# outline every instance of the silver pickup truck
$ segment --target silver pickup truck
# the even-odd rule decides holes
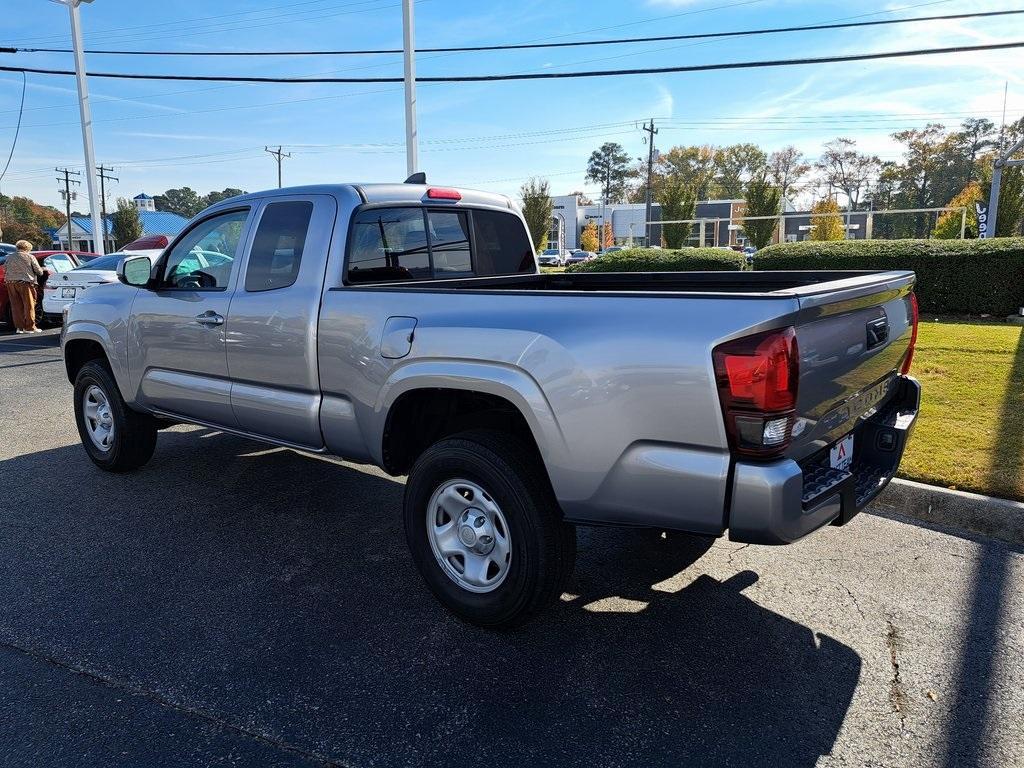
[[[179,422],[199,424],[276,444],[380,466],[394,476],[408,475],[403,507],[407,542],[426,583],[443,604],[462,618],[490,628],[520,624],[560,594],[574,564],[576,524],[613,524],[682,531],[762,544],[790,543],[822,526],[847,524],[893,477],[919,408],[920,387],[908,374],[918,325],[913,272],[769,272],[540,274],[524,220],[507,196],[417,184],[348,184],[275,190],[228,199],[197,215],[156,261],[129,257],[119,266],[120,283],[93,288],[67,311],[61,342],[81,440],[91,461],[109,472],[137,469],[152,457],[159,429]]]

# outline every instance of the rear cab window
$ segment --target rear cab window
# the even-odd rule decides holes
[[[309,201],[286,201],[267,204],[260,218],[248,260],[244,285],[246,291],[251,292],[273,290],[293,285],[297,279],[313,210],[313,203]]]
[[[471,208],[459,209],[416,206],[362,208],[354,214],[348,243],[346,282],[351,284],[506,275],[534,272],[533,249],[521,220],[510,212]]]

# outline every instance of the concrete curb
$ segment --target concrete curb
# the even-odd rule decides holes
[[[1015,544],[1024,544],[1024,503],[960,491],[952,490],[907,480],[894,479],[880,496],[868,507],[868,511],[885,516],[890,513],[911,517],[934,525],[958,528]]]

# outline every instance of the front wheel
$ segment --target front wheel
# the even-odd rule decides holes
[[[415,463],[405,488],[404,515],[407,541],[421,575],[440,602],[465,621],[488,628],[505,628],[522,624],[559,596],[573,569],[575,557],[575,528],[563,521],[540,459],[525,444],[498,431],[482,430],[463,433],[434,444]]]
[[[151,457],[155,448],[157,433],[155,420],[149,415],[137,413],[128,408],[110,371],[104,363],[94,360],[83,365],[75,378],[74,401],[76,422],[82,444],[90,459],[101,469],[114,472],[123,472],[142,467]]]

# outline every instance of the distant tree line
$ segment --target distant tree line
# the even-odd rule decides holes
[[[208,207],[225,199],[246,193],[243,189],[232,188],[226,188],[220,192],[212,191],[205,195],[200,195],[190,187],[167,189],[163,194],[154,196],[154,203],[156,210],[172,212],[190,218]]]
[[[988,198],[993,159],[1001,144],[1005,147],[1024,136],[1024,118],[1000,129],[990,120],[972,117],[951,130],[938,123],[892,133],[892,138],[902,146],[902,159],[884,162],[876,155],[860,151],[855,140],[841,136],[824,144],[819,157],[808,157],[792,145],[770,152],[751,142],[720,147],[709,145],[672,147],[658,155],[652,174],[653,198],[661,204],[663,220],[690,219],[697,200],[722,199],[746,201],[746,215],[777,215],[783,198],[797,199],[823,215],[819,226],[813,226],[809,236],[827,240],[843,236],[842,215],[854,211],[968,206],[967,236],[978,235],[974,203]],[[606,203],[644,202],[646,193],[647,168],[645,159],[632,159],[619,143],[608,142],[593,152],[588,160],[586,179],[598,186]],[[877,217],[873,223],[875,237],[960,237],[960,213],[952,212],[938,217],[928,213]],[[1018,167],[1004,170],[1000,199],[997,236],[1024,232],[1024,169]],[[749,222],[744,230],[753,243],[770,242],[774,221]],[[664,225],[665,243],[673,248],[683,244],[691,233],[688,225]]]

